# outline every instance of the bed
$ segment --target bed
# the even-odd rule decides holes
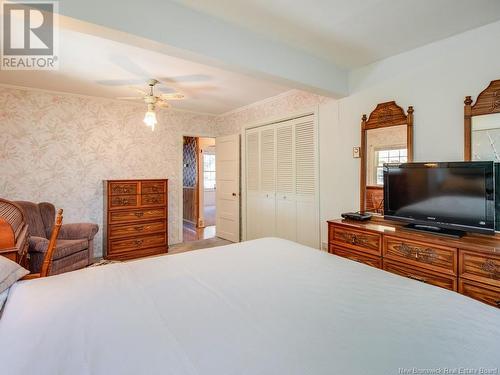
[[[90,268],[46,278],[18,282],[12,287],[0,321],[0,361],[2,374],[202,374],[400,374],[423,369],[494,369],[500,367],[500,310],[455,293],[385,272],[285,240],[267,238],[222,247]]]

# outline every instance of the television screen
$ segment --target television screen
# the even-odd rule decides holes
[[[397,219],[445,228],[490,233],[494,232],[494,219],[495,215],[493,162],[451,162],[449,163],[424,163],[388,164],[384,165],[384,216],[391,219]]]

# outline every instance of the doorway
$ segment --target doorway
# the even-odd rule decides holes
[[[215,138],[203,137],[193,137],[185,136],[183,140],[183,238],[184,242],[196,241],[215,237],[216,233],[216,201],[215,197],[216,187],[216,183]]]

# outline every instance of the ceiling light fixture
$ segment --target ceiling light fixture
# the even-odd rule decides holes
[[[149,105],[148,103],[148,109],[143,120],[145,124],[149,127],[151,127],[152,131],[154,131],[157,121],[154,104],[150,103]]]
[[[142,100],[146,103],[147,107],[147,111],[145,114],[143,121],[153,131],[155,130],[155,126],[158,122],[156,114],[156,108],[168,108],[169,104],[168,101],[173,100],[180,100],[184,99],[184,95],[178,92],[164,93],[157,95],[154,94],[154,86],[160,82],[155,79],[149,79],[147,83],[149,87],[149,92],[143,91],[144,90],[134,89],[141,93],[141,96],[137,97],[120,97],[117,99],[128,100]]]

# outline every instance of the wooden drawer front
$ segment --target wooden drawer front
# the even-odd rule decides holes
[[[384,236],[384,241],[383,254],[384,258],[391,259],[420,267],[426,268],[440,272],[444,272],[453,275],[457,275],[457,249],[439,246],[431,245],[395,238],[388,236]]]
[[[138,183],[136,182],[119,182],[121,183],[115,182],[113,182],[109,184],[109,193],[112,195],[120,195],[131,194],[133,195],[138,193]]]
[[[111,225],[109,228],[109,237],[112,238],[133,236],[142,235],[152,233],[161,232],[166,230],[166,223],[164,219],[160,221],[152,222],[121,225]]]
[[[141,193],[144,194],[160,194],[165,193],[166,189],[166,185],[165,181],[150,181],[146,182],[142,182],[141,185]]]
[[[366,232],[357,231],[341,227],[333,226],[333,232],[331,238],[335,244],[365,252],[373,255],[380,256],[381,254],[381,236],[377,234]]]
[[[163,194],[147,194],[145,195],[141,195],[140,197],[142,207],[143,206],[160,205],[164,205],[165,203],[165,195]]]
[[[114,240],[110,240],[108,254],[114,254],[126,252],[131,252],[145,248],[155,247],[162,246],[166,245],[166,238],[165,234],[158,234],[152,235],[139,237],[130,239]]]
[[[382,262],[381,258],[374,257],[351,250],[344,249],[332,245],[328,245],[330,246],[329,252],[342,257],[347,258],[354,261],[366,264],[370,266],[378,268],[382,268]]]
[[[383,264],[383,269],[389,272],[397,274],[406,277],[419,281],[433,285],[456,291],[457,289],[457,281],[456,277],[444,274],[438,274],[425,271],[421,269],[417,269],[409,267],[404,264],[396,262],[389,261],[384,259]]]
[[[460,250],[459,270],[460,276],[477,281],[491,284],[500,287],[500,256],[471,252],[464,250]]]
[[[488,285],[466,280],[460,279],[459,282],[459,291],[460,293],[488,304],[500,308],[500,288],[494,286]]]
[[[111,208],[115,208],[132,207],[137,206],[137,195],[114,195],[116,196],[111,196],[109,201],[110,207]]]
[[[124,222],[150,220],[165,218],[166,216],[166,208],[159,208],[155,209],[144,209],[121,211],[118,210],[109,212],[109,218],[110,224]]]

